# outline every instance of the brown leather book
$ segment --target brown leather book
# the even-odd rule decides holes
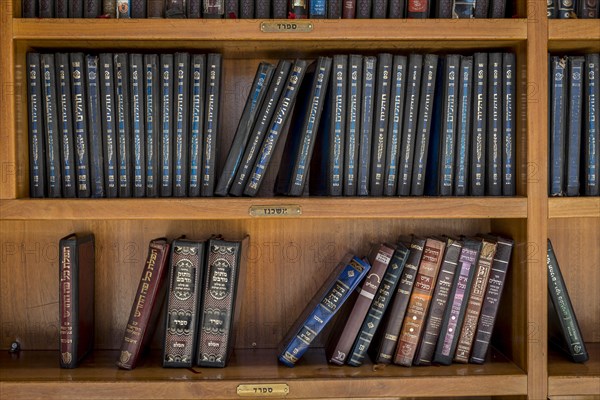
[[[117,364],[121,368],[132,370],[135,367],[152,336],[153,331],[164,297],[164,281],[170,247],[166,239],[160,238],[150,241],[147,257],[126,328]]]
[[[405,366],[411,366],[424,326],[425,319],[427,315],[433,292],[443,257],[445,248],[445,242],[432,238],[428,238],[426,242],[411,296],[400,333],[399,339],[394,359],[394,363]]]

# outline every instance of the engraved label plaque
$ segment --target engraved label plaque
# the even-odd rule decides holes
[[[261,32],[270,33],[293,32],[303,33],[312,31],[314,26],[312,22],[310,21],[291,20],[287,21],[278,20],[276,21],[266,21],[262,22],[260,26]]]
[[[238,396],[243,397],[253,397],[257,398],[274,397],[284,397],[288,395],[289,391],[289,386],[286,384],[274,384],[262,383],[260,384],[242,384],[237,386],[237,392]]]
[[[298,205],[257,205],[249,207],[249,215],[255,217],[291,217],[298,216],[302,215],[302,208]]]

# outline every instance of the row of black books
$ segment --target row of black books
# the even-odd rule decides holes
[[[192,240],[182,237],[170,242],[164,238],[150,240],[148,253],[126,327],[117,364],[120,368],[131,370],[136,367],[148,348],[166,297],[164,346],[162,354],[162,366],[167,367],[225,367],[233,350],[235,335],[235,322],[240,306],[240,290],[244,288],[243,280],[248,246],[248,236],[241,240],[227,240],[218,235],[206,240]],[[60,240],[60,367],[74,369],[93,348],[94,322],[94,234],[72,234]]]
[[[446,0],[431,2],[427,0],[263,0],[92,0],[88,1],[78,0],[23,0],[23,18],[95,18],[99,17],[110,18],[181,18],[270,19],[300,19],[309,18],[313,19],[394,18],[504,18],[512,13],[505,0],[472,0],[468,1]]]
[[[214,190],[221,81],[221,54],[191,54],[182,52],[173,54],[138,54],[28,53],[27,62],[30,187],[30,197],[129,197],[212,196]]]
[[[596,0],[547,0],[547,17],[553,19],[590,19],[599,18],[600,14],[600,1]]]
[[[549,150],[549,195],[554,196],[600,196],[600,117],[599,105],[600,97],[600,54],[594,53],[583,56],[577,55],[560,57],[551,55],[549,59]]]

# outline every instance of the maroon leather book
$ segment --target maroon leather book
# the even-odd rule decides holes
[[[94,252],[95,248],[93,234],[82,235],[72,234],[61,239],[59,243],[60,252],[59,257],[59,296],[60,328],[60,367],[65,368],[75,368],[84,357],[93,349],[94,341],[94,287],[95,263]]]
[[[147,5],[147,17],[150,18],[164,18],[164,12],[165,4],[164,0],[148,0]]]
[[[164,280],[170,247],[166,239],[161,238],[150,241],[147,257],[126,328],[117,364],[121,368],[130,370],[134,368],[151,338],[164,296]]]
[[[342,8],[342,18],[345,19],[354,19],[356,15],[356,0],[342,0],[343,7]]]

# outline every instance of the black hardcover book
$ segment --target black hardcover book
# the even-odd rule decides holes
[[[201,196],[213,196],[216,178],[216,157],[218,153],[218,147],[220,136],[220,100],[222,68],[222,58],[220,54],[212,53],[207,55],[207,63],[206,68],[207,72],[206,83],[204,134],[203,141],[202,171],[201,172],[202,179]]]
[[[576,15],[574,5],[574,1],[572,0],[558,0],[558,18],[561,19],[569,19],[576,18]]]
[[[500,18],[505,18],[506,12],[506,0],[490,0],[491,2],[490,8],[489,11],[489,18],[499,19]]]
[[[386,159],[387,151],[386,147],[388,142],[388,118],[390,107],[390,98],[392,77],[393,59],[393,55],[386,53],[377,55],[377,72],[375,78],[376,83],[375,96],[375,106],[373,114],[373,123],[370,178],[369,187],[369,194],[372,196],[382,196],[384,192]]]
[[[558,18],[558,6],[557,4],[558,0],[547,0],[547,18],[549,19],[553,19]]]
[[[325,119],[325,123],[320,125],[329,124],[328,142],[326,146],[329,150],[329,160],[326,166],[326,194],[332,196],[340,196],[343,194],[344,166],[344,152],[346,140],[346,117],[348,100],[348,57],[345,55],[335,55],[333,58],[332,75],[330,89],[329,107],[331,112],[329,120]]]
[[[598,106],[600,99],[600,54],[586,54],[585,66],[586,72],[584,82],[585,99],[583,116],[584,120],[583,155],[584,160],[583,167],[583,180],[584,188],[583,193],[587,196],[596,196],[600,195],[600,186],[599,182],[600,174],[600,118],[598,118]]]
[[[398,175],[400,154],[401,137],[403,124],[404,105],[407,81],[406,77],[408,58],[402,55],[395,55],[391,74],[391,84],[388,120],[388,133],[386,149],[386,158],[384,177],[384,189],[383,194],[386,196],[395,196],[397,192]]]
[[[189,132],[189,76],[190,58],[189,53],[174,53],[173,76],[173,84],[174,88],[173,103],[173,145],[172,150],[173,162],[172,166],[173,170],[173,196],[178,197],[183,197],[187,196],[188,177],[188,169],[187,158],[189,150],[188,146]]]
[[[67,0],[55,0],[54,3],[55,10],[54,13],[54,17],[57,18],[68,18],[68,7]]]
[[[356,8],[355,14],[355,18],[360,19],[367,19],[371,18],[371,12],[373,4],[373,0],[355,0]]]
[[[30,198],[40,198],[45,197],[46,193],[45,155],[44,132],[44,111],[42,90],[43,92],[40,53],[27,53],[28,113],[29,156]]]
[[[375,93],[377,58],[373,56],[367,56],[363,57],[362,100],[360,119],[359,144],[359,152],[357,174],[357,196],[365,196],[369,195],[370,164],[371,162],[371,144],[373,133],[373,120],[375,97]]]
[[[393,19],[400,19],[405,17],[405,12],[406,0],[389,0],[388,18]]]
[[[490,0],[476,0],[473,15],[474,18],[488,18],[489,10],[489,1],[492,1]]]
[[[407,0],[407,18],[412,19],[424,19],[429,17],[430,0]],[[478,2],[481,1],[483,0],[478,0]]]
[[[453,0],[439,0],[436,11],[436,17],[439,18],[448,19],[452,18]]]
[[[288,4],[289,15],[288,18],[293,19],[304,19],[308,18],[309,10],[309,0],[290,0]]]
[[[585,61],[584,56],[570,56],[568,63],[568,76],[567,81],[569,86],[568,93],[568,105],[567,114],[568,118],[567,127],[567,170],[566,172],[567,186],[566,190],[567,196],[579,196],[580,192],[580,169],[581,141],[583,93],[583,80]]]
[[[204,139],[203,141],[206,86],[207,78],[206,59],[206,55],[202,54],[191,54],[191,69],[190,82],[191,86],[190,105],[190,128],[189,147],[190,151],[189,156],[189,184],[188,193],[189,197],[199,197],[201,192],[202,176],[201,170]]]
[[[415,144],[418,126],[418,113],[420,97],[422,69],[423,63],[423,55],[419,54],[411,54],[409,57],[408,75],[405,107],[404,112],[404,123],[402,131],[402,138],[400,150],[400,166],[398,178],[398,190],[397,194],[401,196],[410,196]]]
[[[454,184],[454,195],[460,196],[464,196],[468,194],[470,147],[472,133],[471,118],[471,105],[473,101],[472,95],[473,75],[473,56],[463,56],[461,60],[460,75],[458,94],[457,121],[456,134],[457,134],[456,145]]]
[[[38,0],[23,0],[22,3],[22,10],[21,14],[22,18],[36,18],[38,15],[39,7]]]
[[[83,18],[96,18],[101,15],[102,5],[102,0],[84,0],[83,3]],[[132,15],[135,10],[135,2],[141,3],[145,4],[145,1],[141,0],[132,0],[133,4],[132,5]],[[144,16],[138,18],[145,18],[145,13]]]
[[[89,159],[89,141],[87,129],[86,94],[86,86],[84,76],[84,55],[81,53],[69,53],[70,61],[71,84],[72,96],[72,108],[74,124],[75,144],[75,154],[77,189],[77,197],[84,198],[90,197],[91,193],[90,184]]]
[[[269,125],[265,138],[259,151],[244,191],[244,195],[251,196],[256,195],[264,177],[280,137],[284,134],[283,130],[290,116],[298,94],[299,89],[308,65],[307,61],[298,59],[294,63],[292,67],[284,89],[278,102],[271,122]]]
[[[239,18],[244,19],[250,19],[254,18],[254,0],[240,0],[240,13]]]
[[[250,138],[254,124],[258,117],[259,110],[263,102],[274,73],[275,68],[272,64],[265,62],[261,62],[258,67],[248,96],[226,159],[215,189],[215,195],[222,196],[227,195],[233,183],[238,170],[242,162],[242,158],[247,144]]]
[[[503,81],[502,98],[502,114],[503,122],[501,143],[502,147],[502,195],[507,196],[513,196],[516,194],[515,173],[515,164],[516,150],[515,146],[516,140],[515,136],[516,128],[515,98],[516,78],[516,62],[514,53],[503,53],[503,64],[502,77]]]
[[[133,194],[134,197],[144,197],[146,190],[146,175],[145,144],[144,89],[144,67],[142,54],[129,54],[130,89],[131,115],[132,150]]]
[[[225,13],[224,18],[229,19],[236,19],[240,17],[240,1],[238,0],[225,0]],[[280,2],[282,1],[280,0],[276,0]],[[284,18],[286,17],[281,17]]]
[[[105,191],[106,197],[111,198],[118,197],[118,161],[117,157],[118,149],[118,145],[116,133],[117,128],[116,121],[116,104],[115,93],[113,53],[101,53],[99,56],[98,66],[99,70],[100,100],[103,149],[105,184]]]
[[[485,158],[486,152],[487,110],[487,87],[488,65],[488,53],[475,53],[473,57],[473,77],[472,128],[473,136],[470,144],[471,152],[470,196],[483,196],[485,193],[485,181],[486,168]]]
[[[186,17],[189,19],[197,19],[201,18],[201,6],[202,0],[187,0],[186,5],[187,9],[186,10]]]
[[[147,1],[145,0],[129,0],[130,8],[130,12],[131,18],[146,18],[147,14]]]
[[[280,97],[285,87],[292,64],[289,60],[280,60],[278,64],[259,111],[256,117],[256,121],[253,128],[247,144],[239,167],[229,193],[236,196],[241,196],[252,172],[253,167],[257,157]]]
[[[156,197],[159,195],[160,183],[160,178],[158,165],[159,161],[159,148],[161,127],[160,118],[160,91],[159,58],[158,54],[144,54],[143,60],[144,100],[144,126],[145,130],[144,135],[145,147],[146,197]]]
[[[327,11],[327,18],[330,19],[338,19],[342,18],[342,4],[343,4],[342,0],[328,0],[327,3],[328,10]],[[278,18],[275,14],[273,18]],[[274,0],[276,2],[280,0]]]
[[[132,173],[132,157],[133,153],[132,148],[131,121],[130,117],[131,115],[128,59],[127,54],[123,53],[116,53],[114,57],[115,89],[115,96],[117,108],[117,112],[118,172],[118,187],[119,197],[132,197],[132,184],[133,180]]]
[[[160,96],[161,106],[159,144],[159,171],[160,177],[159,181],[160,197],[170,197],[173,193],[173,143],[174,135],[173,131],[174,127],[173,120],[174,88],[173,65],[173,54],[160,54]]]
[[[599,14],[599,8],[600,2],[597,0],[579,0],[578,3],[579,8],[577,12],[578,18],[585,19],[593,19],[598,18]]]
[[[476,2],[475,0],[454,0],[453,3],[452,14],[452,18],[457,18],[461,19],[466,18],[473,18],[475,10]]]
[[[344,149],[344,167],[343,194],[346,196],[355,196],[357,192],[358,159],[359,151],[361,124],[360,119],[362,103],[363,56],[359,55],[349,55],[348,62],[348,100],[346,114],[346,133]]]
[[[224,17],[225,7],[224,0],[202,0],[203,6],[202,15],[203,13],[203,18],[208,19],[220,19]]]
[[[429,142],[427,150],[427,162],[425,170],[424,187],[424,195],[429,196],[439,196],[441,161],[442,127],[443,120],[447,117],[443,113],[442,109],[444,84],[446,72],[445,68],[446,60],[444,56],[440,56],[438,61],[437,74],[435,81],[436,87],[432,105]]]
[[[61,165],[60,149],[61,145],[61,133],[59,130],[58,118],[59,118],[57,102],[55,63],[53,54],[41,54],[41,67],[43,90],[44,124],[46,176],[47,192],[48,197],[61,197],[62,192]]]
[[[77,197],[74,146],[74,134],[70,78],[69,53],[55,53],[55,63],[57,86],[58,125],[61,139],[60,142],[60,151],[62,163],[61,176],[62,174],[62,197],[69,198]]]
[[[427,161],[429,146],[429,140],[431,133],[431,125],[433,104],[435,96],[436,80],[437,74],[438,56],[434,54],[427,54],[424,59],[422,73],[422,77],[417,129],[415,139],[415,149],[412,181],[411,184],[411,195],[418,196],[422,196],[424,192]]]
[[[270,18],[270,11],[271,5],[269,0],[255,0],[255,10],[254,17],[258,19],[266,19]]]
[[[87,55],[86,58],[87,98],[88,135],[89,139],[90,169],[91,197],[96,198],[100,198],[105,197],[104,180],[104,167],[103,154],[102,129],[100,111],[100,87],[98,73],[98,57],[95,55]]]
[[[493,52],[488,54],[488,110],[487,133],[485,154],[486,162],[486,195],[493,196],[498,196],[502,195],[502,135],[503,130],[502,105],[502,53]]]
[[[372,13],[372,18],[375,19],[385,19],[387,16],[388,4],[388,0],[372,0],[373,4],[372,5],[373,8]]]
[[[457,121],[459,116],[458,112],[460,81],[460,70],[461,55],[450,54],[446,56],[445,60],[442,87],[442,102],[440,134],[440,158],[438,178],[438,194],[442,196],[452,196],[455,179],[455,156],[457,148],[456,143],[458,126]]]
[[[38,7],[39,7],[38,12],[38,16],[41,18],[54,18],[54,0],[39,0]]]
[[[551,120],[549,125],[550,131],[549,141],[550,151],[549,167],[550,191],[550,196],[564,196],[566,187],[565,178],[565,160],[567,117],[567,96],[568,92],[567,83],[567,57],[562,58],[555,56],[551,56],[551,83],[550,87],[551,93],[551,105],[550,112]]]
[[[548,295],[549,295],[548,308],[549,332],[549,339],[550,343],[562,350],[565,354],[569,356],[573,362],[583,362],[588,361],[589,355],[586,348],[572,303],[570,299],[569,293],[550,239],[547,240],[547,247]]]
[[[326,136],[323,131],[319,131],[331,73],[332,58],[326,57],[319,57],[316,62],[309,66],[298,92],[298,99],[291,118],[291,123],[285,144],[276,184],[276,193],[293,196],[300,196],[304,193],[314,148],[317,141],[317,134]],[[326,172],[326,167],[318,171],[322,174]],[[320,157],[326,161],[326,157]]]

